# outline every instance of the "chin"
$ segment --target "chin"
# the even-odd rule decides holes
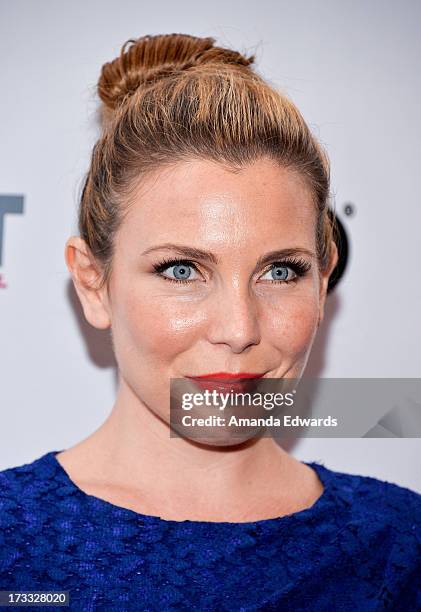
[[[180,431],[173,427],[172,428],[176,435],[176,437],[182,437],[185,439],[201,446],[212,447],[233,447],[241,445],[254,439],[260,436],[263,428],[256,428],[251,431],[244,431],[240,434],[235,435],[231,430],[224,430],[214,433],[210,432],[208,436],[204,435],[192,436],[187,435],[184,428]]]

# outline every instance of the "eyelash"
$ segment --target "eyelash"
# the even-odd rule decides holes
[[[287,258],[282,261],[273,262],[270,267],[265,273],[269,271],[272,266],[282,266],[291,268],[297,276],[288,280],[280,280],[272,279],[271,283],[278,284],[287,284],[296,282],[300,278],[306,275],[306,273],[311,269],[311,264],[305,260],[297,258]],[[157,275],[170,282],[176,283],[187,284],[195,281],[191,280],[174,279],[163,275],[162,272],[169,267],[179,265],[187,265],[199,272],[198,268],[191,260],[185,259],[165,259],[153,265],[154,270]]]

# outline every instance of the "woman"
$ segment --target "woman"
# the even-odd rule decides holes
[[[97,90],[102,101],[103,131],[95,147],[80,202],[79,233],[66,242],[65,258],[87,321],[98,329],[110,329],[119,370],[119,387],[113,410],[99,430],[69,449],[50,452],[30,463],[0,472],[1,545],[0,588],[11,590],[69,591],[70,608],[77,610],[301,610],[415,609],[421,600],[416,578],[420,570],[419,532],[421,496],[413,491],[373,478],[336,472],[319,463],[298,462],[270,437],[256,436],[202,442],[185,436],[170,436],[169,380],[222,377],[235,384],[236,377],[301,378],[323,313],[328,281],[338,259],[329,213],[329,162],[295,106],[251,69],[253,58],[214,45],[214,39],[175,34],[145,37],[125,43],[118,58],[103,66]]]

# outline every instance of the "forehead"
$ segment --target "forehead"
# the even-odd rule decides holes
[[[174,240],[196,246],[213,245],[222,247],[231,245],[247,248],[263,242],[275,243],[274,248],[280,246],[279,242],[299,242],[301,246],[314,246],[315,208],[310,191],[302,178],[291,170],[281,167],[272,160],[264,158],[252,163],[235,172],[220,164],[206,160],[185,161],[159,171],[143,179],[136,190],[127,216],[120,231],[128,243],[134,241],[144,249],[162,242]]]

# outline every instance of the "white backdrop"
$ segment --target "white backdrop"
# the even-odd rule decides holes
[[[328,300],[326,317],[315,344],[307,371],[326,377],[421,377],[419,350],[421,335],[420,231],[421,215],[419,180],[420,157],[421,3],[417,1],[351,0],[306,1],[262,0],[215,0],[211,3],[162,0],[159,4],[128,0],[36,0],[0,0],[0,196],[24,195],[24,214],[6,214],[3,219],[0,303],[0,469],[32,461],[49,450],[60,450],[75,444],[98,428],[112,409],[116,391],[116,374],[108,331],[98,331],[86,323],[64,261],[64,242],[76,232],[77,197],[97,133],[95,86],[103,63],[115,58],[125,40],[147,34],[178,32],[215,37],[218,44],[256,55],[257,70],[290,95],[330,155],[336,208],[351,240],[351,257],[346,275]],[[299,459],[321,461],[333,469],[377,477],[421,491],[420,439],[306,439],[300,441],[289,451]],[[357,214],[346,218],[342,208],[346,202],[353,202]]]

